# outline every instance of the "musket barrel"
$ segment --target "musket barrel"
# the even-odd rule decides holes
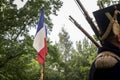
[[[82,31],[94,44],[98,47],[101,47],[89,34],[82,28],[80,24],[77,24],[79,23],[70,16],[69,17],[70,21],[74,23],[75,26],[76,24],[76,27]]]
[[[93,31],[99,40],[100,40],[99,37],[100,36],[99,33],[98,29],[96,27],[91,18],[87,12],[82,4],[79,0],[74,0],[76,1],[78,5],[81,9],[86,19],[90,25]]]

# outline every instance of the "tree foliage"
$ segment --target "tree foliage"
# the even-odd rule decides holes
[[[88,79],[88,75],[91,64],[91,61],[92,63],[95,57],[97,52],[97,48],[96,47],[93,43],[89,42],[90,41],[86,38],[85,38],[81,41],[77,41],[76,44],[76,49],[72,50],[72,57],[70,61],[70,65],[69,65],[71,69],[70,68],[71,72],[71,73],[68,74],[73,78],[70,78],[70,80],[87,80]]]
[[[59,34],[59,40],[58,47],[61,52],[61,56],[64,67],[63,65],[63,75],[64,73],[63,77],[64,79],[62,80],[69,80],[69,77],[68,79],[69,76],[68,77],[69,70],[69,64],[68,64],[71,58],[71,53],[72,45],[72,41],[70,41],[70,37],[68,33],[68,31],[67,33],[63,27],[62,26],[61,32]]]
[[[83,39],[83,41],[80,41],[76,42],[76,48],[75,50],[72,46],[72,42],[70,41],[70,37],[68,33],[63,27],[62,30],[59,34],[59,41],[57,45],[59,50],[60,50],[61,54],[60,57],[61,55],[60,59],[63,64],[64,65],[58,65],[60,66],[56,68],[62,67],[60,69],[62,70],[58,71],[60,76],[61,73],[62,75],[62,80],[87,80],[88,78],[88,73],[91,65],[97,53],[97,49],[95,45],[88,40],[87,38]]]
[[[111,5],[120,3],[120,0],[98,0],[97,2],[98,2],[97,6],[98,5],[99,7],[99,3],[101,1],[102,1],[103,5],[106,6],[110,6]]]

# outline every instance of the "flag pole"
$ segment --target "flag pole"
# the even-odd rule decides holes
[[[45,53],[44,55],[44,63],[42,64],[41,75],[41,79],[39,80],[45,80]]]
[[[43,65],[43,80],[45,80],[45,62]]]
[[[42,67],[41,72],[41,76],[40,80],[44,80],[45,78],[45,64],[43,64]]]

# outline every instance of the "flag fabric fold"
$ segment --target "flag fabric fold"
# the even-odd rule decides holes
[[[47,55],[47,44],[46,37],[47,39],[46,27],[44,23],[44,8],[42,8],[40,13],[41,15],[40,14],[40,19],[38,25],[36,33],[33,44],[33,46],[36,50],[38,52],[37,56],[37,60],[40,64],[44,64],[46,55]]]

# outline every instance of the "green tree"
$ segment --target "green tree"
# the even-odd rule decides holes
[[[57,44],[53,45],[52,44],[52,43],[49,39],[48,42],[49,40],[48,44],[49,42],[48,46],[48,50],[49,52],[47,56],[46,57],[45,71],[45,80],[63,80],[62,77],[61,71],[62,67],[61,69],[62,60],[60,56],[61,56],[60,51],[57,46]]]
[[[71,56],[71,54],[72,44],[73,44],[71,40],[70,42],[70,37],[68,33],[68,31],[67,33],[63,27],[62,26],[62,30],[60,34],[59,32],[59,48],[62,52],[63,55],[63,59],[66,63],[67,60],[68,62]]]
[[[52,80],[87,80],[88,78],[88,73],[91,65],[96,56],[97,50],[96,46],[92,43],[86,38],[81,41],[76,42],[76,48],[75,50],[72,46],[72,42],[69,40],[70,38],[69,34],[63,29],[65,28],[62,28],[62,30],[59,34],[59,42],[54,45],[49,45],[49,55],[47,57],[46,65],[45,70],[46,70],[45,74],[46,72],[46,78],[44,79],[49,80],[47,79]],[[68,45],[69,43],[69,47],[65,45]],[[64,52],[66,51],[67,53]],[[69,52],[69,56],[68,54]]]
[[[68,62],[69,62],[71,58],[71,54],[72,54],[71,52],[72,48],[72,44],[73,44],[71,40],[70,42],[70,37],[68,33],[68,31],[67,33],[63,27],[62,26],[62,30],[59,34],[59,39],[58,46],[61,52],[61,56],[64,66],[63,65],[64,79],[62,80],[69,80],[69,78],[67,78],[71,76],[68,76],[68,75],[69,71],[69,66]]]
[[[70,73],[68,75],[70,76],[69,80],[87,80],[88,78],[88,74],[91,64],[93,61],[95,57],[97,52],[97,48],[96,47],[93,43],[89,42],[89,40],[85,38],[81,41],[77,41],[76,44],[76,49],[73,49],[72,51],[71,60],[69,61]]]

